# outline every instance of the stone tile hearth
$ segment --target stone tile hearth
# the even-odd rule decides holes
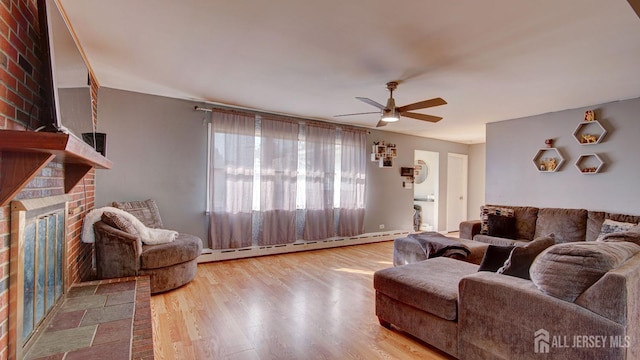
[[[27,352],[25,358],[30,360],[43,359],[63,359],[67,360],[80,359],[154,359],[150,301],[149,277],[130,277],[126,278],[104,280],[74,284],[66,295],[61,306],[55,310],[43,331]]]

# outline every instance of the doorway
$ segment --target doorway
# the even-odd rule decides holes
[[[468,155],[464,154],[448,153],[447,180],[447,232],[452,232],[459,231],[459,226],[460,222],[467,220],[467,187],[468,165]]]
[[[438,204],[439,182],[439,153],[430,151],[419,150],[415,150],[414,155],[414,231],[437,231],[438,227]]]

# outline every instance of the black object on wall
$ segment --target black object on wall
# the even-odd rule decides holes
[[[82,136],[83,140],[90,145],[97,151],[106,157],[106,133],[83,133]]]

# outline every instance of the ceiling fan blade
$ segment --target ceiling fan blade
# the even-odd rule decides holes
[[[400,112],[401,116],[403,116],[425,121],[436,123],[442,119],[442,117],[433,116],[431,115],[427,115],[418,113],[404,112]]]
[[[640,1],[636,0],[628,0],[629,3],[638,16],[640,17]]]
[[[334,117],[338,117],[351,116],[357,115],[374,114],[380,114],[380,112],[378,111],[374,112],[368,112],[356,113],[346,114],[334,115]]]
[[[377,123],[376,127],[382,127],[387,125],[389,123],[381,120]]]
[[[380,110],[384,110],[385,108],[385,106],[375,101],[368,98],[358,97],[356,97],[356,99],[371,105],[380,109]]]
[[[409,111],[426,108],[443,105],[447,104],[447,102],[441,98],[432,98],[434,99],[426,100],[407,105],[400,107],[396,108],[401,112],[404,112]]]

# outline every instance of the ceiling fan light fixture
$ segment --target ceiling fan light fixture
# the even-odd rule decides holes
[[[394,110],[387,111],[383,111],[382,118],[381,116],[381,121],[388,122],[398,122],[400,117],[398,112],[394,109]]]

